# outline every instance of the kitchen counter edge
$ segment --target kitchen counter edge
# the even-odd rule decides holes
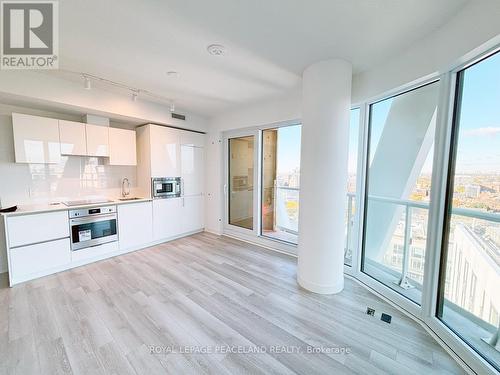
[[[139,199],[122,201],[115,199],[111,202],[107,202],[73,206],[70,207],[65,205],[62,203],[55,205],[19,205],[17,210],[13,212],[0,213],[0,215],[5,217],[26,215],[43,213],[61,211],[66,211],[85,208],[94,207],[98,207],[114,205],[118,205],[138,203],[150,202],[154,199],[148,198],[143,198]]]

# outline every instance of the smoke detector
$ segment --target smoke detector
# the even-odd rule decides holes
[[[207,47],[207,50],[210,55],[217,56],[221,56],[225,55],[226,49],[223,45],[217,44],[212,44]]]

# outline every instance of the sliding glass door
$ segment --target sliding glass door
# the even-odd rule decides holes
[[[261,236],[297,244],[298,238],[299,197],[300,185],[300,159],[301,137],[301,125],[292,125],[262,130],[262,156],[261,209]]]
[[[263,245],[272,246],[282,251],[296,254],[296,245],[298,241],[299,192],[300,188],[301,128],[301,123],[297,121],[289,121],[268,126],[261,126],[231,131],[224,133],[225,153],[225,210],[224,231],[229,234],[238,236]]]
[[[449,180],[447,191],[447,211],[442,256],[437,317],[472,347],[498,370],[500,370],[500,342],[498,338],[500,305],[500,52],[459,72],[457,77],[456,98]]]
[[[233,138],[228,139],[228,224],[245,229],[254,230],[254,162],[255,138],[253,135]]]
[[[366,183],[365,212],[362,263],[362,271],[382,283],[416,303],[421,304],[426,252],[426,244],[435,130],[439,86],[439,82],[434,82],[370,105],[369,121],[368,160]]]

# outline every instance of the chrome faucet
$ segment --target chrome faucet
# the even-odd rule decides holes
[[[130,183],[128,178],[123,178],[122,183],[122,197],[125,198],[130,195]]]

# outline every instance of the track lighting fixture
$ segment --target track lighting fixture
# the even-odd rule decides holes
[[[60,69],[60,71],[66,73],[76,75],[83,79],[84,89],[88,90],[92,90],[92,81],[98,82],[99,86],[104,85],[115,87],[119,89],[128,91],[131,95],[131,100],[135,102],[139,100],[139,95],[141,98],[146,100],[150,98],[170,106],[170,112],[175,112],[175,105],[171,98],[167,98],[144,89],[133,87],[127,85],[94,75],[87,73]],[[168,76],[176,75],[177,72],[168,72]]]

